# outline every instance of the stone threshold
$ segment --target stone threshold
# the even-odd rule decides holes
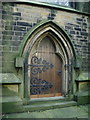
[[[52,103],[49,102],[41,104],[27,105],[25,105],[23,106],[24,112],[29,111],[27,112],[40,111],[52,109],[61,108],[65,107],[76,106],[77,104],[77,102],[73,101],[66,101],[64,102],[53,102],[55,103],[51,102]]]
[[[31,111],[29,112],[38,111],[45,110],[59,108],[65,107],[69,107],[72,106],[77,105],[77,102],[76,102],[72,100],[71,101],[69,97],[65,97],[61,96],[59,97],[51,97],[37,98],[31,98],[33,99],[29,100],[28,105],[23,105],[23,110],[26,111]]]

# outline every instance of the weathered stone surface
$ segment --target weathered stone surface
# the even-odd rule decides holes
[[[23,60],[19,58],[16,61],[16,67],[15,64],[15,59],[18,55],[23,42],[24,42],[24,39],[23,39],[27,32],[31,30],[36,25],[42,21],[47,20],[51,20],[56,23],[66,31],[66,32],[70,37],[75,50],[77,56],[81,57],[80,64],[80,66],[76,68],[79,72],[83,71],[84,72],[88,72],[88,68],[90,61],[88,58],[89,54],[90,54],[89,40],[90,28],[89,24],[90,20],[89,16],[81,13],[72,12],[64,10],[48,7],[44,7],[30,4],[14,3],[3,3],[2,8],[0,9],[2,13],[2,17],[0,21],[2,22],[2,30],[0,27],[0,31],[2,31],[2,38],[0,35],[0,54],[1,58],[0,59],[0,63],[2,60],[2,64],[0,66],[2,67],[2,71],[1,69],[0,72],[3,72],[2,78],[0,79],[3,84],[20,84],[21,82],[18,78],[18,76],[22,78],[23,81],[22,75],[24,78],[24,69],[23,71],[22,68],[24,65]],[[83,97],[86,97],[86,101],[87,103],[88,94],[85,94],[80,97],[78,97],[78,102],[84,103],[85,98]],[[84,90],[87,90],[87,84],[80,83],[79,85],[81,92],[84,88]],[[85,74],[78,77],[77,76],[78,81],[80,80],[84,80],[84,78],[87,82],[88,78]],[[25,94],[23,93],[24,89],[24,85],[22,83],[22,91],[19,87],[20,93],[21,94]],[[5,89],[5,93],[7,90],[8,89]],[[79,74],[78,72],[75,74]],[[23,95],[21,95],[22,97],[23,99]],[[78,69],[80,69],[80,71],[79,71]],[[14,72],[15,74],[15,75],[13,74]]]
[[[3,119],[4,118],[13,118],[11,119],[16,118],[22,118],[20,117],[25,118],[33,118],[31,119],[36,118],[45,118],[48,119],[46,118],[50,119],[48,118],[52,119],[50,118],[55,119],[55,118],[58,119],[63,119],[64,118],[66,120],[70,118],[70,119],[73,118],[73,120],[80,119],[78,118],[87,120],[88,118],[89,113],[88,115],[89,112],[88,109],[90,106],[90,105],[85,105],[83,106],[74,106],[65,108],[61,108],[49,110],[42,111],[36,112],[31,112],[19,113],[8,115],[10,114],[4,115]]]
[[[4,2],[2,9],[2,14],[3,32],[3,37],[4,51],[13,52],[18,52],[20,46],[22,42],[23,38],[27,32],[28,31],[34,26],[41,21],[51,19],[49,20],[53,20],[58,23],[58,25],[63,27],[70,36],[71,37],[72,35],[72,41],[75,47],[77,54],[79,53],[79,54],[83,59],[84,55],[87,59],[85,52],[84,48],[83,50],[83,46],[82,42],[83,42],[87,43],[86,45],[85,43],[85,47],[88,47],[88,33],[89,32],[87,26],[89,27],[88,25],[87,18],[89,17],[81,14],[71,13],[66,11],[62,11],[54,9],[47,8],[47,9],[42,7],[38,7],[30,5],[14,3],[10,4],[5,4]],[[80,52],[80,48],[81,46],[82,50]],[[10,47],[4,47],[8,45]],[[84,66],[82,70],[84,71]],[[83,40],[86,39],[87,39],[87,41]],[[82,55],[83,52],[83,57]],[[13,60],[14,62],[14,57]],[[74,39],[74,43],[73,41]],[[85,37],[87,38],[84,38]],[[86,72],[86,69],[85,70]]]
[[[12,83],[12,84],[15,83],[20,84],[21,82],[22,81],[18,78],[17,77],[17,76],[12,73],[0,73],[0,84],[5,84],[9,83],[7,84]],[[12,80],[13,80],[13,81],[12,82]]]

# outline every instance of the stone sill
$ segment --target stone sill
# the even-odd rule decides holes
[[[77,82],[90,82],[90,78],[89,80],[74,80]]]
[[[81,73],[77,79],[74,81],[79,82],[90,82],[90,78],[89,73],[85,72],[87,73],[84,72],[82,73]]]
[[[17,96],[10,96],[6,97],[2,97],[2,99],[0,96],[0,103],[4,103],[13,102],[22,102],[22,99]]]
[[[53,4],[42,2],[33,1],[27,0],[16,0],[16,2],[28,3],[42,6],[54,8],[63,10],[71,12],[74,12],[79,14],[90,15],[89,13],[83,12],[80,11],[66,6],[65,7],[63,6]]]
[[[90,96],[90,91],[80,91],[82,92],[78,92],[74,95],[79,96]]]
[[[0,84],[21,84],[21,81],[18,77],[17,79],[17,75],[16,77],[13,73],[0,73]]]

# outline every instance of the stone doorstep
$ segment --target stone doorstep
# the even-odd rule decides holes
[[[33,112],[34,111],[38,111],[51,109],[60,108],[73,106],[77,105],[77,102],[73,101],[69,101],[65,102],[61,102],[57,103],[58,102],[54,103],[46,103],[34,105],[24,105],[23,108],[24,112],[27,111]]]
[[[43,104],[45,104],[49,103],[47,104],[51,103],[55,104],[53,103],[58,103],[70,101],[69,98],[60,96],[61,97],[50,97],[46,98],[48,97],[43,98],[39,98],[31,99],[29,102],[30,105],[36,105],[41,104],[39,105]]]
[[[66,100],[63,96],[61,99],[57,97],[58,98],[54,98],[50,99],[51,98],[38,99],[30,100],[28,104],[24,105],[21,103],[23,103],[21,99],[17,97],[13,97],[12,99],[12,97],[8,97],[8,98],[3,101],[2,100],[3,109],[3,113],[13,113],[22,112],[33,111],[37,111],[51,109],[57,108],[68,107],[77,105],[77,102],[68,100],[67,98]],[[13,106],[14,105],[16,106]],[[14,109],[11,109],[12,108]]]

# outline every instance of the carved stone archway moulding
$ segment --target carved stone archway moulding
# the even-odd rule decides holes
[[[57,54],[62,58],[63,64],[63,86],[62,84],[63,90],[63,94],[68,94],[71,89],[72,85],[70,84],[74,83],[72,81],[73,77],[72,79],[73,69],[73,62],[76,61],[76,56],[75,51],[69,36],[68,35],[61,27],[52,21],[45,21],[40,23],[30,30],[24,38],[24,42],[23,42],[21,47],[19,51],[20,51],[19,56],[23,58],[23,62],[26,63],[31,64],[27,61],[30,61],[30,57],[32,53],[33,50],[38,43],[39,45],[40,40],[44,38],[46,36],[50,36],[53,41],[55,45],[56,50],[56,54]],[[28,81],[25,86],[28,86],[27,90],[28,96],[30,93],[30,89],[28,84],[30,83],[30,79],[28,79],[28,71],[25,76],[25,80],[24,80],[25,82],[27,78],[28,80]],[[18,65],[17,66],[18,68]]]

